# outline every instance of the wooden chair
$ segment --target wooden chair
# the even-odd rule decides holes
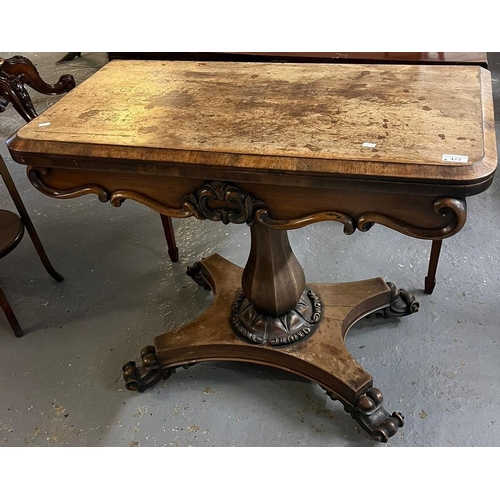
[[[63,276],[56,271],[49,260],[17,189],[4,161],[0,155],[0,174],[18,211],[19,215],[6,210],[0,210],[0,258],[5,256],[15,249],[23,237],[25,227],[43,264],[47,271],[56,281],[60,282],[64,280]],[[11,307],[6,297],[0,287],[0,306],[3,310],[16,336],[21,337],[23,332]]]
[[[22,238],[24,233],[24,226],[19,216],[7,210],[0,210],[0,258],[1,258],[8,254],[18,245]],[[18,321],[2,289],[0,287],[0,306],[3,310],[16,336],[21,337],[23,333]]]

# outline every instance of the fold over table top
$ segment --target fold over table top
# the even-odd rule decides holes
[[[43,158],[51,158],[57,165],[78,168],[78,159],[96,159],[95,169],[104,168],[106,161],[123,162],[123,170],[133,169],[133,162],[169,165],[200,165],[258,173],[262,171],[296,175],[379,179],[454,184],[478,184],[492,177],[497,162],[490,72],[477,66],[453,66],[259,63],[114,60],[105,66],[9,139],[9,148],[16,161],[33,165]]]

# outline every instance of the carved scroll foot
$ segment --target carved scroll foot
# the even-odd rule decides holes
[[[203,268],[200,261],[196,261],[192,266],[188,266],[187,271],[186,269],[186,274],[193,279],[193,281],[206,290],[210,291],[211,288],[206,278],[203,274]]]
[[[380,390],[372,387],[357,399],[355,406],[348,405],[344,404],[345,411],[351,414],[352,418],[356,420],[362,427],[367,432],[381,442],[387,442],[389,438],[395,435],[399,428],[403,427],[404,423],[404,416],[398,412],[393,412],[391,416],[382,406],[383,396]]]
[[[413,294],[411,294],[403,289],[397,289],[393,283],[387,282],[391,292],[390,304],[379,310],[374,312],[367,316],[367,318],[390,318],[406,316],[418,312],[420,305]]]
[[[156,350],[154,346],[146,346],[141,352],[142,364],[138,367],[134,361],[127,362],[123,367],[123,377],[126,384],[126,388],[131,391],[142,392],[149,387],[153,386],[162,379],[166,379],[175,373],[175,369],[161,367],[156,354]]]

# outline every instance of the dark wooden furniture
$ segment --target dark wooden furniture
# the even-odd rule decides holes
[[[141,352],[141,365],[131,361],[124,366],[124,379],[129,390],[143,391],[180,367],[207,360],[233,360],[274,366],[303,376],[321,385],[331,397],[338,399],[367,432],[384,442],[403,425],[402,415],[384,410],[381,392],[373,387],[372,377],[352,358],[343,341],[353,323],[370,314],[398,318],[418,311],[416,297],[377,277],[356,283],[309,284],[288,240],[287,231],[324,220],[342,223],[345,234],[368,231],[377,222],[416,239],[441,240],[459,232],[466,221],[466,197],[485,191],[492,182],[497,160],[490,73],[479,66],[459,66],[287,64],[114,60],[9,139],[7,144],[15,161],[28,166],[28,178],[44,194],[61,199],[93,194],[117,207],[129,198],[165,215],[250,225],[251,250],[244,270],[215,254],[189,266],[188,275],[215,294],[214,304],[192,323],[161,335]]]
[[[483,52],[344,52],[247,52],[243,53],[227,52],[223,53],[203,52],[108,52],[108,60],[121,59],[146,60],[178,60],[235,62],[328,63],[359,64],[367,63],[386,64],[418,64],[427,65],[438,64],[461,65],[473,65],[487,68],[487,55]],[[436,285],[436,273],[443,240],[434,240],[432,244],[428,270],[424,283],[424,292],[431,295]],[[162,221],[169,246],[176,248],[173,229],[171,220],[162,215]],[[60,62],[71,60],[82,55],[80,53],[68,53]]]
[[[69,75],[62,75],[56,84],[52,85],[43,81],[33,63],[25,57],[17,55],[8,59],[0,58],[0,95],[8,101],[6,103],[0,102],[0,112],[4,112],[6,106],[10,101],[16,110],[27,122],[36,117],[37,114],[30,96],[26,89],[26,85],[43,94],[48,95],[58,95],[66,93],[75,87],[75,81],[73,76]]]
[[[64,277],[56,271],[50,262],[34,226],[16,187],[4,161],[0,155],[0,174],[16,207],[20,216],[5,210],[0,210],[0,259],[8,254],[18,245],[22,238],[24,233],[24,228],[26,228],[37,252],[47,272],[58,282],[63,281]],[[16,336],[21,337],[23,332],[2,290],[0,288],[0,304]]]
[[[20,218],[12,212],[5,210],[0,210],[0,258],[1,258],[7,255],[18,245],[22,238],[24,233],[24,227]],[[23,332],[15,315],[2,289],[0,287],[0,306],[3,310],[16,336],[21,337]]]

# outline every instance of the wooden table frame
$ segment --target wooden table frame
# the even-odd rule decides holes
[[[312,128],[289,128],[308,111],[294,107],[285,128],[276,128],[274,134],[260,136],[261,125],[271,131],[278,110],[286,110],[295,89],[308,89],[300,65],[256,65],[114,61],[7,141],[13,160],[28,165],[28,178],[44,194],[61,199],[93,194],[117,207],[129,198],[169,217],[190,217],[224,223],[249,224],[252,247],[244,270],[215,254],[192,265],[187,272],[198,284],[214,292],[214,303],[203,315],[182,328],[160,335],[141,352],[141,363],[129,362],[123,368],[126,387],[141,392],[174,372],[176,368],[208,360],[235,360],[272,366],[296,373],[321,385],[372,437],[385,442],[404,424],[402,415],[384,410],[382,393],[373,387],[373,378],[354,360],[343,343],[351,326],[366,315],[398,317],[416,313],[420,307],[414,296],[379,277],[354,283],[330,284],[309,284],[290,246],[287,232],[316,222],[329,221],[341,223],[347,236],[356,230],[367,231],[375,222],[415,238],[441,240],[459,232],[466,222],[466,198],[490,187],[497,162],[490,75],[483,68],[419,70],[406,65],[394,69],[373,65],[365,67],[318,65],[306,73],[316,84],[310,105],[324,106],[306,122]],[[339,93],[363,101],[363,86],[385,81],[383,98],[404,123],[395,125],[391,135],[386,120],[379,125],[388,132],[379,149],[359,145],[341,126],[322,133],[320,128],[340,101]],[[445,151],[457,145],[468,154],[465,165],[441,161],[442,142],[447,144]],[[155,77],[161,83],[128,84],[112,93],[114,82],[123,80],[123,75]],[[407,127],[426,136],[427,149],[408,149]],[[402,106],[398,98],[402,83],[393,83],[399,78],[413,94]],[[260,113],[259,122],[241,118],[246,109]],[[128,117],[135,112],[148,125],[136,134],[137,121]],[[425,120],[433,106],[441,106],[427,122],[439,128],[429,132]],[[95,109],[86,109],[86,92],[93,94]],[[419,104],[420,85],[427,93],[427,105]],[[442,88],[443,82],[464,90],[454,93]],[[299,132],[309,154],[293,140]],[[372,126],[369,117],[360,137],[364,137]],[[210,82],[216,82],[221,92],[215,96]],[[245,108],[245,97],[255,96],[249,108]],[[168,119],[178,127],[173,136]],[[127,97],[127,107],[122,109],[123,91]],[[123,117],[123,121],[109,121],[109,116]],[[241,84],[260,78],[260,84]],[[471,140],[463,143],[464,129]],[[438,94],[430,96],[429,84]],[[248,131],[243,137],[238,126]],[[210,140],[201,148],[200,141]]]

